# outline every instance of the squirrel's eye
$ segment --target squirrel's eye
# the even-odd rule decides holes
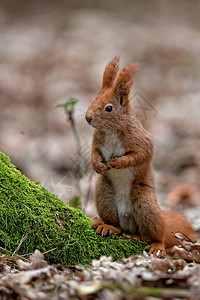
[[[110,112],[112,111],[112,106],[107,106],[105,109],[105,111]]]

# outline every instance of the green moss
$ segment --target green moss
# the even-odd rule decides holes
[[[38,184],[31,181],[18,171],[15,166],[11,164],[9,158],[4,154],[0,152],[0,246],[5,248],[10,251],[14,251],[17,247],[23,235],[28,234],[21,247],[18,254],[24,254],[32,252],[37,248],[42,252],[57,248],[46,255],[46,259],[51,263],[61,262],[64,265],[89,264],[93,258],[97,259],[103,255],[112,255],[113,259],[115,260],[141,252],[146,244],[137,241],[117,236],[103,238],[95,234],[94,230],[90,228],[91,220],[82,211],[70,207],[64,203],[53,194],[49,192]]]

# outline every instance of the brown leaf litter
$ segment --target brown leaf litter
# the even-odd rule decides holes
[[[102,256],[99,260],[94,259],[90,267],[83,266],[65,267],[61,265],[48,265],[44,259],[44,255],[37,249],[29,258],[29,262],[25,262],[21,259],[16,261],[18,268],[10,266],[4,255],[0,257],[1,270],[0,281],[0,296],[4,299],[40,300],[47,299],[115,299],[151,299],[147,297],[155,297],[158,299],[199,299],[198,293],[200,284],[200,265],[194,262],[189,264],[179,256],[179,252],[176,253],[177,258],[173,259],[168,257],[162,259],[147,255],[145,251],[143,255],[132,256],[128,258],[113,262],[111,257]],[[199,251],[199,246],[194,244],[179,232],[176,236],[182,244],[183,248],[179,248],[187,252]]]

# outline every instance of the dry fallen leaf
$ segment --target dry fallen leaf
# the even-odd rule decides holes
[[[186,263],[182,260],[178,260],[176,261],[175,262],[170,259],[166,258],[161,260],[161,259],[154,257],[152,257],[151,261],[152,263],[149,269],[149,270],[153,272],[157,272],[159,271],[163,273],[170,274],[174,273],[179,270],[181,270],[184,268],[185,264]]]
[[[188,237],[184,234],[180,232],[178,232],[173,235],[177,238],[177,239],[181,245],[183,247],[175,246],[170,250],[169,254],[173,256],[174,257],[179,257],[179,258],[187,260],[197,262],[195,263],[200,263],[200,245],[196,244]]]
[[[190,251],[191,251],[195,250],[200,251],[200,245],[196,244],[187,236],[183,233],[182,232],[178,232],[174,234],[174,235],[179,242],[185,250],[189,252]]]
[[[77,290],[80,295],[86,295],[93,294],[99,290],[102,286],[101,282],[99,281],[92,281],[94,282],[79,284],[78,286],[78,290]]]
[[[10,273],[11,269],[12,268],[5,263],[2,263],[1,261],[0,266],[0,273],[5,275],[6,274]]]
[[[44,278],[44,276],[49,276],[50,267],[49,266],[38,270],[31,270],[14,274],[10,274],[0,279],[0,286],[3,287],[8,290],[21,297],[19,298],[22,299],[26,299],[35,300],[42,299],[40,300],[46,299],[46,295],[42,292],[37,290],[31,285],[28,284],[32,282],[32,281],[40,278]]]
[[[29,262],[25,262],[22,260],[21,259],[17,261],[17,263],[21,270],[25,271],[28,270],[33,270],[45,267],[47,266],[47,262],[44,260],[44,256],[40,251],[36,249],[35,251],[29,258],[30,264]]]

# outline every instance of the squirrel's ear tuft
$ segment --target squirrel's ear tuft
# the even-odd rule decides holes
[[[133,83],[133,78],[135,74],[140,68],[139,64],[131,64],[122,69],[122,70],[119,75],[113,88],[113,92],[120,103],[121,105],[125,104],[125,100],[128,100],[128,96],[132,85]]]
[[[104,72],[103,77],[103,81],[102,88],[108,88],[112,87],[112,86],[114,82],[116,77],[119,70],[119,66],[120,58],[119,56],[115,56],[107,65]]]

